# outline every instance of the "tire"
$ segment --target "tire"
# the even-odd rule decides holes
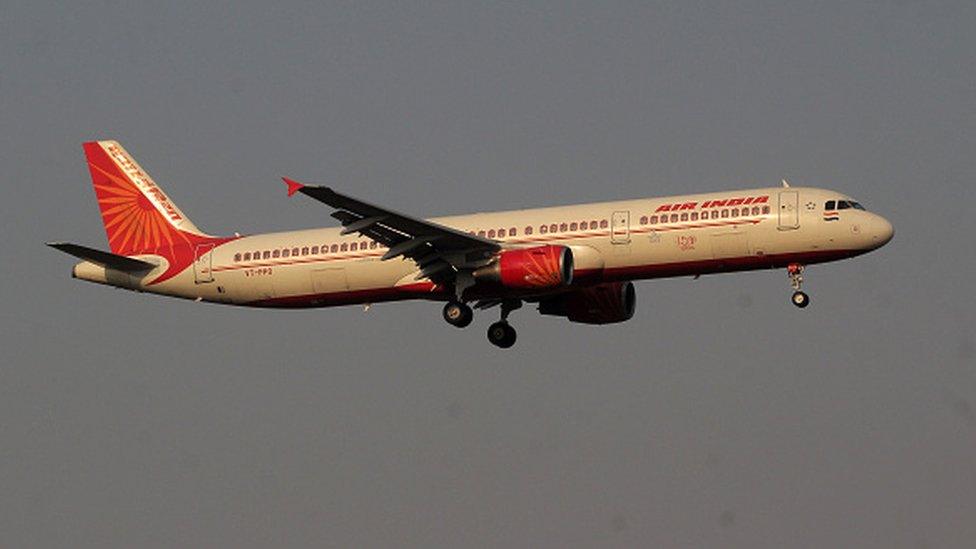
[[[490,326],[487,333],[489,341],[494,345],[501,348],[510,348],[515,344],[517,337],[516,331],[507,322],[499,321]]]
[[[443,316],[446,322],[456,327],[461,328],[468,326],[472,322],[473,316],[472,308],[463,303],[451,301],[444,306],[443,312]]]
[[[798,292],[794,292],[791,298],[792,303],[799,308],[804,308],[808,306],[810,302],[809,296],[805,293],[801,291],[796,291]]]

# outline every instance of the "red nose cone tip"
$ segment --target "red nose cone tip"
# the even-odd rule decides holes
[[[287,177],[282,177],[283,182],[288,186],[287,193],[290,198],[293,195],[306,185],[304,185]]]

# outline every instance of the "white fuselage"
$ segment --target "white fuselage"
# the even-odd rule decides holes
[[[892,238],[892,225],[879,215],[853,208],[827,212],[824,205],[831,200],[850,200],[845,195],[825,189],[779,187],[453,216],[431,219],[436,223],[496,240],[505,248],[557,244],[572,248],[575,264],[574,286],[621,280],[630,280],[783,267],[792,263],[811,264],[851,257],[880,247]],[[337,227],[245,236],[193,251],[197,261],[175,276],[153,283],[166,268],[163,257],[143,256],[161,266],[138,278],[84,262],[75,265],[75,277],[155,293],[229,304],[274,307],[316,307],[417,298],[448,299],[451,291],[418,277],[417,264],[405,258],[381,261],[385,248],[356,235],[341,236]]]

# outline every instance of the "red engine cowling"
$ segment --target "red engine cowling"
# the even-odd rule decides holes
[[[518,289],[545,289],[561,287],[571,284],[574,270],[572,251],[566,246],[546,245],[531,248],[503,250],[491,264],[476,270],[473,274],[477,280],[497,283],[507,288]]]
[[[539,302],[539,313],[546,315],[562,316],[573,322],[592,324],[606,324],[623,322],[633,317],[636,306],[636,293],[633,285],[630,281],[601,284],[580,289]]]

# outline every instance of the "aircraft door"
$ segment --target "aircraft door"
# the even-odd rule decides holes
[[[314,294],[325,294],[348,291],[349,287],[347,274],[345,268],[325,268],[311,271],[311,278]]]
[[[783,191],[779,193],[778,230],[791,230],[799,228],[799,193],[796,191]]]
[[[194,272],[196,284],[209,283],[214,281],[212,270],[212,253],[214,248],[214,244],[203,244],[196,246],[195,251]]]
[[[630,233],[629,229],[630,217],[630,211],[616,211],[612,213],[611,228],[611,242],[614,244],[626,244],[630,242]]]

